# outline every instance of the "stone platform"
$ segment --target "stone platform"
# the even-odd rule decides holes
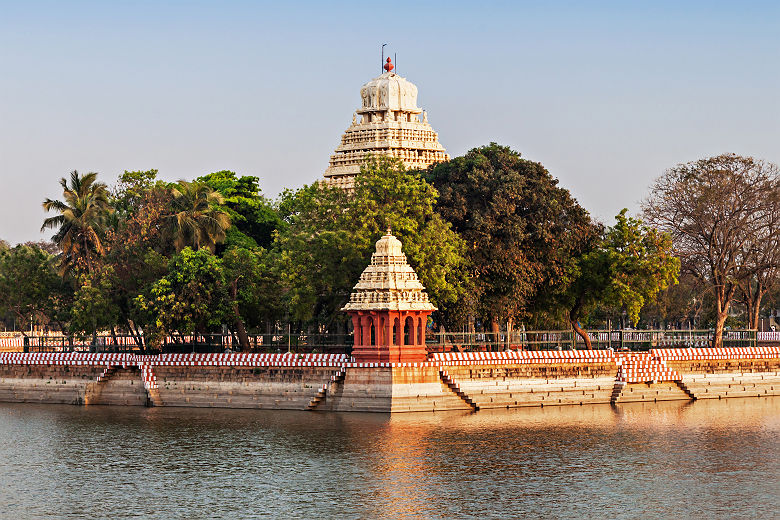
[[[647,353],[622,355],[609,351],[513,351],[505,352],[432,354],[428,361],[417,363],[357,363],[345,355],[303,354],[171,354],[152,356],[125,354],[55,353],[42,354],[0,353],[0,401],[13,402],[204,407],[391,412],[409,412],[573,405],[643,401],[683,400],[780,395],[780,346],[736,349],[655,349]]]

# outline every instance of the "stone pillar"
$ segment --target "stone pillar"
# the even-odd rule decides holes
[[[353,314],[351,317],[353,325],[353,347],[358,347],[362,345],[362,329],[360,320],[359,316]]]

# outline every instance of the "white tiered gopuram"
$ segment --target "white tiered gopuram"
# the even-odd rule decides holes
[[[362,105],[353,116],[352,123],[342,136],[341,143],[330,158],[330,163],[324,175],[330,184],[348,189],[354,187],[354,177],[359,173],[367,155],[386,156],[400,159],[408,169],[425,169],[431,164],[448,160],[449,156],[438,140],[438,135],[427,121],[427,114],[417,107],[417,86],[392,72],[394,66],[388,57],[384,73],[365,84],[361,89]]]

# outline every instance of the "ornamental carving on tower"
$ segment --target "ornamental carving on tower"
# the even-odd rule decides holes
[[[425,346],[425,332],[428,316],[437,309],[429,300],[425,289],[414,270],[408,263],[400,241],[389,231],[376,242],[376,252],[372,255],[371,264],[364,270],[347,303],[342,309],[352,317],[354,333],[353,357],[359,362],[423,362],[427,357]]]
[[[449,156],[438,140],[438,135],[428,122],[427,115],[417,105],[417,87],[394,72],[392,61],[388,57],[384,73],[365,84],[360,90],[362,105],[353,116],[352,123],[342,136],[340,144],[330,158],[329,165],[324,175],[330,184],[348,189],[354,187],[354,177],[359,173],[367,155],[385,156],[400,159],[408,169],[424,169],[434,163],[449,160]]]

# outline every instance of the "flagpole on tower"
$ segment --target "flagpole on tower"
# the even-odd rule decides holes
[[[384,48],[387,44],[388,43],[384,43],[381,47],[382,55],[380,65],[380,71],[383,70],[384,62]]]

